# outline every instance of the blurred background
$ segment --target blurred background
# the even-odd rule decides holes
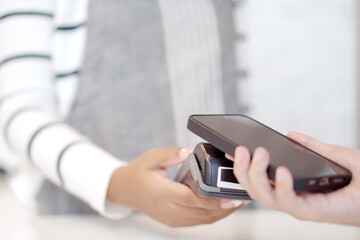
[[[291,0],[238,0],[235,12],[237,31],[237,50],[238,58],[240,102],[244,104],[244,112],[267,124],[283,133],[293,130],[303,132],[327,142],[352,147],[358,147],[358,81],[357,71],[358,67],[357,4],[357,0]]]
[[[243,113],[249,115],[283,133],[293,130],[308,134],[323,141],[355,148],[359,148],[359,109],[358,42],[358,0],[234,0],[234,17],[237,35],[236,40],[239,101]],[[120,236],[127,236],[127,239],[137,239],[138,234],[135,221],[139,221],[145,225],[139,230],[146,233],[147,239],[199,239],[205,237],[209,239],[294,239],[313,239],[317,237],[325,237],[329,239],[359,239],[360,231],[356,228],[332,225],[300,222],[286,215],[268,209],[240,212],[218,223],[214,227],[204,226],[179,230],[171,230],[144,217],[122,223],[114,223],[104,219],[89,219],[85,221],[79,217],[36,217],[29,208],[18,203],[11,194],[3,178],[0,179],[0,223],[4,228],[3,239],[57,239],[55,234],[60,231],[71,239],[97,239],[101,236],[110,239],[116,239]],[[12,230],[14,225],[20,226],[17,231]]]

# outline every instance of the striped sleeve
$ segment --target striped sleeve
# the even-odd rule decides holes
[[[17,154],[20,158],[28,161],[47,178],[88,203],[96,210],[107,217],[118,218],[128,215],[129,210],[113,204],[106,200],[108,186],[112,173],[125,164],[93,144],[83,136],[66,124],[59,116],[55,99],[52,47],[52,36],[55,28],[54,19],[54,10],[62,2],[73,2],[71,1],[39,0],[35,1],[21,0],[0,0],[0,128],[2,141],[7,148]]]

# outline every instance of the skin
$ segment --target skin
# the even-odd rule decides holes
[[[146,214],[155,219],[171,227],[189,226],[201,224],[207,224],[212,223],[227,216],[244,205],[245,203],[236,208],[230,200],[210,199],[199,197],[186,185],[172,181],[168,177],[167,167],[179,164],[183,162],[191,151],[191,149],[182,149],[175,147],[170,147],[159,149],[153,149],[145,153],[125,167],[119,168],[113,175],[110,182],[107,197],[107,199],[118,204]]]
[[[248,150],[244,147],[240,146],[235,149],[235,157],[227,155],[229,159],[234,161],[234,173],[238,180],[246,189],[252,198],[267,206],[274,208],[287,213],[301,220],[308,220],[360,226],[360,151],[339,146],[323,143],[308,136],[299,133],[291,132],[287,136],[343,166],[352,172],[352,179],[349,185],[345,187],[330,193],[296,193],[293,189],[293,179],[289,170],[284,166],[276,168],[275,185],[270,184],[266,171],[270,161],[270,157],[268,151],[261,147],[257,148],[254,152],[252,159]]]

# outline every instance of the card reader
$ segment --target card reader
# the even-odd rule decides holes
[[[224,153],[210,144],[208,143],[199,143],[185,161],[176,178],[176,181],[184,183],[193,189],[199,196],[211,198],[232,199],[247,200],[251,199],[242,185],[238,183],[233,173],[233,162],[227,159]]]

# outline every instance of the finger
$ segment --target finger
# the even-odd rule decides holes
[[[192,149],[190,148],[166,147],[168,148],[155,149],[151,150],[144,154],[146,155],[145,159],[146,159],[145,167],[150,168],[163,168],[179,164],[183,162],[192,151]]]
[[[181,209],[181,213],[184,214],[184,217],[195,219],[205,219],[203,220],[210,219],[218,219],[225,215],[228,215],[242,207],[238,207],[230,209],[209,209],[199,208],[184,206],[179,205],[179,206]]]
[[[213,216],[207,219],[207,224],[211,224],[224,218],[228,216],[240,208],[238,206],[238,208],[225,211],[220,212],[220,213]]]
[[[204,198],[199,196],[192,190],[187,186],[176,182],[171,181],[168,185],[170,201],[171,201],[178,204],[183,206],[199,208],[206,209],[226,209],[235,207],[235,205],[229,200],[214,199],[208,198]]]
[[[278,167],[276,173],[276,197],[278,205],[274,207],[291,215],[301,220],[318,220],[318,218],[322,216],[323,212],[329,212],[332,208],[329,204],[330,195],[334,194],[335,192],[329,194],[315,193],[306,193],[299,195],[297,195],[293,188],[294,186],[293,178],[290,171],[285,167]],[[341,197],[335,202],[342,202],[344,194],[337,195]]]
[[[160,218],[165,220],[162,222],[164,222],[171,226],[192,226],[200,224],[209,224],[219,220],[229,215],[238,209],[239,207],[234,209],[228,210],[212,210],[196,208],[188,207],[179,205],[175,205]]]
[[[199,224],[203,224],[205,221],[204,216],[205,212],[204,210],[196,209],[192,209],[188,207],[168,202],[166,207],[165,205],[160,215],[158,214],[148,214],[156,220],[162,222],[171,227],[192,226],[198,225]]]
[[[286,135],[290,138],[298,142],[308,148],[314,151],[345,167],[346,168],[351,169],[352,163],[352,159],[355,157],[360,157],[358,156],[354,156],[352,153],[350,157],[349,154],[350,153],[349,149],[343,147],[327,144],[317,140],[304,134],[299,133],[295,132],[290,132]]]
[[[240,207],[244,207],[251,203],[253,201],[249,200],[243,200],[240,206]]]
[[[297,208],[296,203],[296,199],[297,197],[295,192],[293,188],[294,184],[293,182],[293,178],[289,170],[285,167],[281,166],[276,169],[275,179],[275,183],[276,199],[278,203],[278,206],[271,206],[277,208],[286,212],[290,212],[291,211],[295,208]]]
[[[244,147],[241,146],[236,148],[235,152],[234,167],[234,174],[238,181],[248,192],[250,195],[249,188],[251,191],[249,184],[248,174],[248,170],[250,163],[250,159],[251,157],[249,151]]]
[[[234,157],[226,153],[225,156],[226,158],[232,161],[236,160],[234,158]]]
[[[249,168],[249,180],[251,187],[251,192],[255,195],[255,199],[267,205],[271,205],[275,199],[275,195],[272,187],[268,178],[267,170],[270,162],[270,156],[267,150],[263,147],[259,147],[254,152],[251,164]]]

